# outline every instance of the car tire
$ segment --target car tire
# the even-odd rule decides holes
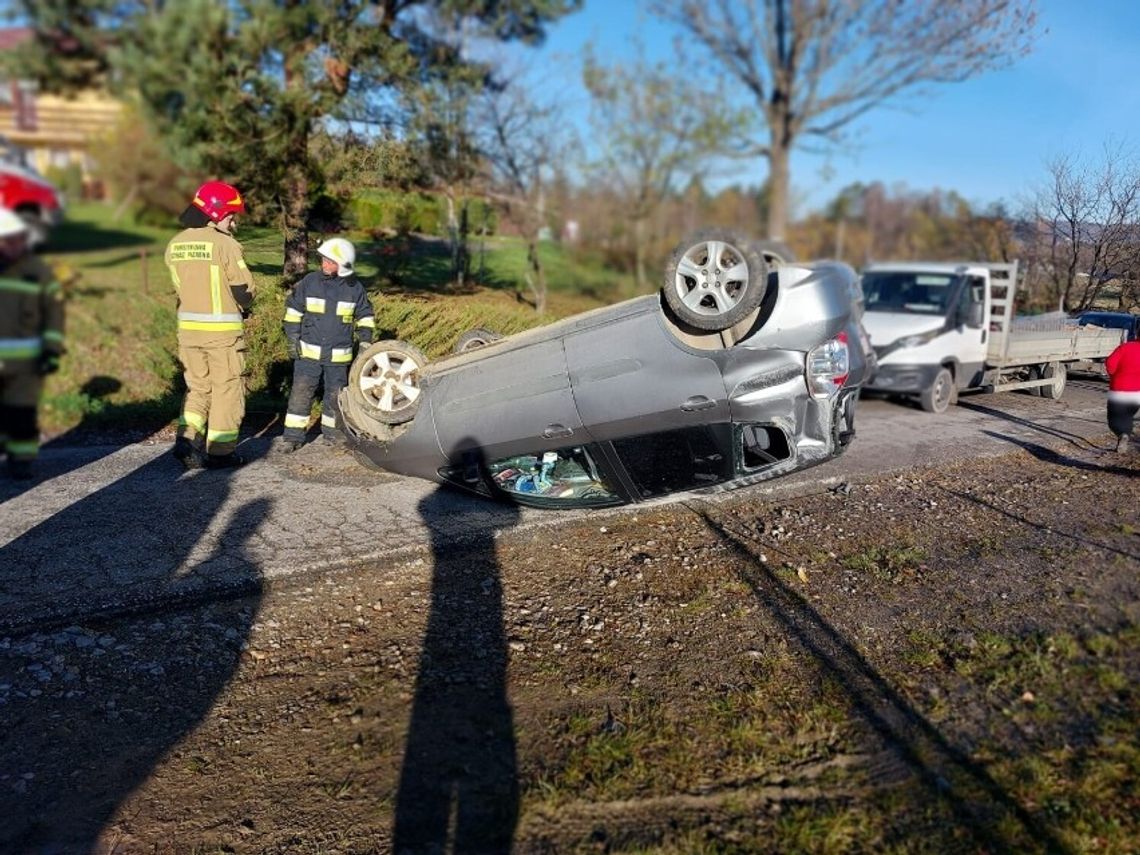
[[[420,373],[427,364],[427,359],[421,351],[409,343],[397,340],[384,340],[372,344],[358,354],[349,372],[348,391],[354,405],[354,411],[386,425],[404,424],[414,418],[421,402]]]
[[[1053,379],[1053,384],[1038,387],[1041,397],[1048,399],[1058,399],[1063,395],[1067,382],[1067,369],[1063,363],[1052,362],[1043,365],[1039,368],[1041,379]]]
[[[936,414],[944,413],[953,401],[955,392],[953,375],[948,368],[941,368],[930,385],[920,395],[920,403],[924,411]]]
[[[453,353],[463,353],[489,344],[502,338],[500,334],[494,332],[483,328],[475,328],[461,335],[457,341]]]
[[[754,243],[763,258],[770,268],[796,262],[796,257],[788,245],[782,241],[766,240],[761,240]]]
[[[729,329],[747,317],[759,307],[767,290],[768,267],[760,250],[756,244],[734,233],[720,230],[712,230],[693,235],[678,245],[666,265],[663,288],[664,299],[668,307],[681,322],[695,329],[705,331],[720,331]]]

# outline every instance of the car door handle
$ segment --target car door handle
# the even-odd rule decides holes
[[[681,405],[682,411],[689,412],[695,412],[715,407],[716,402],[703,395],[697,395],[689,398]]]
[[[572,429],[560,424],[550,424],[542,431],[542,436],[548,439],[571,436],[574,433]]]

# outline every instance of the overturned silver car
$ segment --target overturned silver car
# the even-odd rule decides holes
[[[713,231],[697,235],[680,245],[668,264],[661,293],[602,308],[506,338],[481,330],[465,335],[455,353],[430,364],[415,347],[400,341],[379,341],[358,354],[339,402],[349,444],[366,465],[450,484],[478,494],[545,508],[605,506],[644,501],[673,492],[719,490],[771,479],[833,458],[853,439],[857,392],[870,368],[859,321],[858,284],[854,270],[841,263],[781,264],[771,271],[755,244],[734,235]]]

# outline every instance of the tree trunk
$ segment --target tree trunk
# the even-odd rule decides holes
[[[290,281],[305,275],[308,267],[308,166],[309,120],[301,115],[294,115],[288,143],[288,166],[284,179],[282,202],[284,245],[283,275]],[[289,46],[284,68],[284,79],[286,90],[294,94],[304,84],[303,69],[308,53],[300,43]],[[290,0],[289,7],[300,5],[296,0]]]
[[[307,202],[308,192],[308,180],[304,170],[304,166],[295,162],[286,175],[282,203],[284,242],[284,256],[283,275],[291,282],[307,272],[308,262]]]
[[[458,218],[456,212],[455,194],[453,188],[448,187],[445,193],[447,209],[447,228],[450,257],[450,281],[462,289],[463,281],[463,273],[460,262],[461,254]]]
[[[290,155],[282,192],[282,201],[284,244],[284,257],[283,274],[289,280],[294,280],[308,272],[308,206],[309,184],[307,167],[308,159],[308,127],[300,123],[292,137],[289,147]]]
[[[527,257],[529,270],[526,279],[534,295],[535,312],[541,314],[545,313],[547,292],[545,274],[538,252],[538,234],[536,230],[527,235],[527,246],[528,250]]]
[[[789,214],[790,160],[790,146],[773,130],[770,152],[768,156],[769,164],[769,196],[768,239],[785,241]]]
[[[643,293],[646,288],[645,261],[646,227],[646,217],[638,217],[634,222],[635,261],[636,285],[638,293]]]

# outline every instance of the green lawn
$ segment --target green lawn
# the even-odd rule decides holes
[[[180,368],[176,359],[175,297],[161,255],[174,230],[112,220],[113,208],[96,203],[73,204],[44,255],[67,284],[67,352],[60,373],[49,379],[41,413],[42,428],[54,435],[79,427],[96,430],[129,428],[145,431],[159,430],[176,418],[182,391]],[[358,272],[372,295],[381,332],[417,344],[431,357],[449,351],[460,334],[473,327],[485,327],[507,334],[632,295],[631,278],[547,243],[540,252],[550,280],[547,313],[539,317],[528,303],[523,277],[526,261],[525,247],[515,238],[494,238],[471,246],[474,282],[458,293],[449,282],[449,258],[445,243],[430,239],[379,240],[348,234],[358,244]],[[280,326],[288,283],[281,278],[282,240],[278,230],[243,226],[238,233],[259,291],[247,332],[251,412],[277,412],[283,405],[290,370]]]

